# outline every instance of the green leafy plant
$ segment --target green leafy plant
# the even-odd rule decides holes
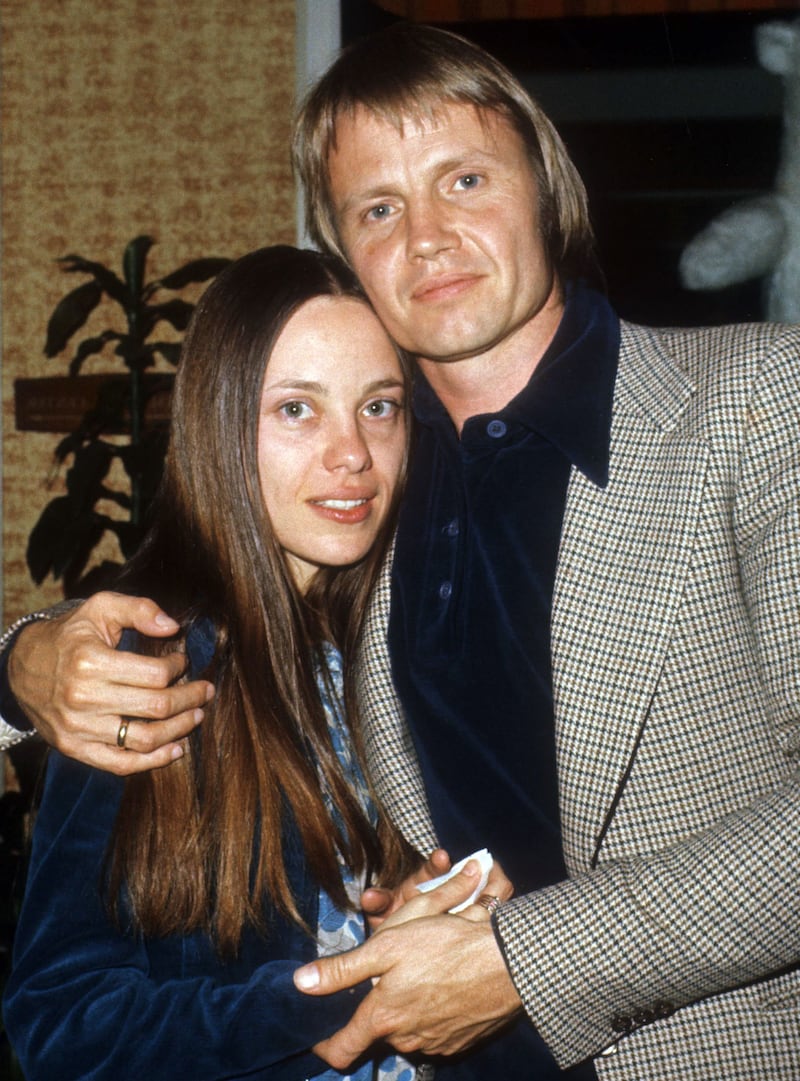
[[[65,595],[85,594],[103,586],[119,565],[108,560],[84,575],[93,550],[107,530],[115,534],[125,559],[135,552],[144,531],[146,509],[160,479],[166,445],[166,425],[145,425],[147,403],[171,385],[171,373],[146,375],[160,357],[176,365],[181,344],[157,338],[156,329],[164,322],[179,332],[186,330],[194,305],[179,296],[157,299],[165,291],[177,293],[189,285],[210,280],[230,261],[223,258],[199,258],[156,280],[145,282],[147,257],[154,241],[144,234],[127,243],[122,260],[122,278],[102,264],[72,253],[57,260],[66,273],[88,274],[90,279],[69,292],[57,305],[49,321],[44,352],[49,359],[61,355],[105,296],[116,303],[124,316],[124,329],[109,328],[79,341],[69,360],[69,374],[79,380],[82,366],[89,357],[110,352],[122,360],[128,375],[111,375],[102,382],[95,404],[86,412],[76,429],[60,441],[54,453],[58,466],[72,458],[66,474],[66,494],[56,497],[45,507],[28,540],[27,563],[34,582],[41,583],[48,574],[63,581]],[[121,463],[127,476],[128,490],[111,488],[107,478],[115,460]],[[100,512],[97,506],[104,499],[127,511],[127,518],[115,518]],[[108,435],[126,433],[127,441],[111,441]]]

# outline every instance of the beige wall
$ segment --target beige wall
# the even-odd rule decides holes
[[[60,584],[33,585],[24,562],[27,537],[43,506],[59,489],[45,486],[58,436],[14,431],[13,382],[16,377],[66,373],[66,360],[45,360],[42,353],[47,319],[61,295],[84,279],[62,274],[52,261],[71,251],[118,267],[124,244],[140,232],[158,239],[150,257],[150,277],[168,272],[192,258],[213,254],[234,256],[267,242],[292,242],[294,235],[294,196],[287,153],[294,84],[294,0],[198,0],[185,7],[168,0],[4,0],[0,9],[2,61],[2,258],[0,281],[2,296],[4,621],[60,597]],[[107,312],[91,325],[100,330],[111,321]]]

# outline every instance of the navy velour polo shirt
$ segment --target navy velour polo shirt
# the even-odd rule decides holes
[[[411,727],[438,836],[454,859],[485,846],[501,861],[519,895],[565,878],[558,805],[550,649],[551,608],[560,535],[571,467],[575,467],[601,488],[607,485],[612,402],[620,341],[619,320],[603,296],[579,284],[569,289],[561,325],[526,387],[500,412],[468,419],[459,440],[455,427],[425,378],[418,372],[414,398],[417,432],[408,486],[400,518],[394,565],[389,639],[394,678]]]

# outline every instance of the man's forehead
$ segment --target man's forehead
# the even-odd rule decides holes
[[[461,100],[433,98],[400,102],[395,105],[371,106],[360,104],[341,110],[335,115],[333,129],[328,151],[328,157],[338,151],[342,144],[363,128],[390,126],[403,138],[410,138],[420,134],[428,134],[448,128],[456,119],[468,115],[476,121],[488,135],[499,125],[509,124],[508,116],[501,110]]]

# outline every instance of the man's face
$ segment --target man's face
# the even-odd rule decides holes
[[[432,120],[405,120],[401,130],[365,109],[337,120],[336,145],[328,161],[334,210],[344,250],[385,327],[397,342],[419,357],[436,361],[484,355],[514,338],[542,308],[551,293],[553,280],[540,235],[536,179],[522,140],[505,117],[464,104],[443,105]]]

